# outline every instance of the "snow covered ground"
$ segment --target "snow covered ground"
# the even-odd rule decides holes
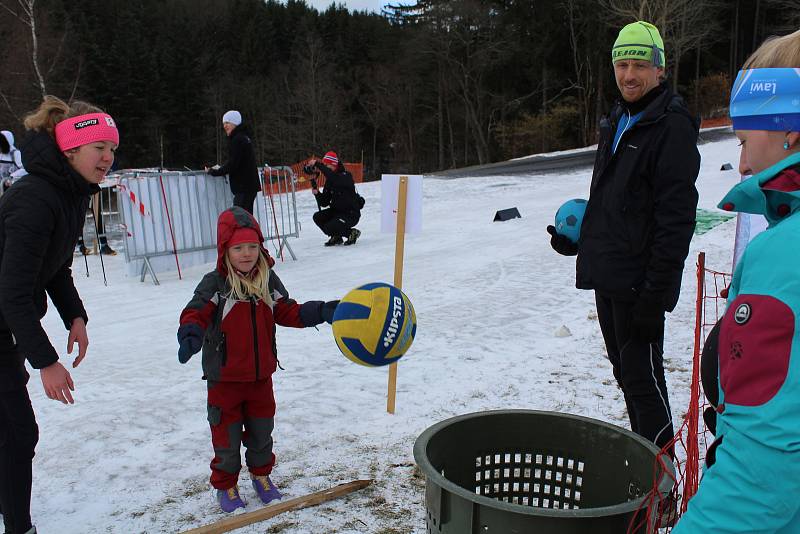
[[[430,425],[455,415],[491,409],[521,408],[570,412],[628,426],[624,403],[612,377],[594,311],[592,292],[574,289],[574,259],[561,257],[551,250],[545,228],[562,201],[588,195],[589,170],[553,175],[424,180],[424,232],[407,238],[403,288],[413,302],[418,318],[417,339],[399,366],[397,414],[386,414],[387,369],[356,366],[338,352],[328,324],[316,329],[278,330],[278,350],[285,369],[274,376],[278,408],[274,437],[278,464],[272,477],[287,499],[359,478],[375,478],[374,486],[344,498],[240,530],[244,533],[424,533],[424,482],[413,464],[412,449],[416,437]],[[98,257],[89,257],[90,277],[86,277],[82,259],[75,257],[75,280],[89,313],[90,352],[74,373],[76,405],[68,406],[46,399],[36,372],[28,386],[42,431],[34,466],[33,516],[41,534],[175,532],[221,519],[207,485],[212,454],[199,356],[182,366],[176,360],[178,315],[209,266],[183,271],[183,281],[174,273],[160,275],[161,286],[125,277],[123,255],[105,259],[110,285],[103,286]],[[297,301],[338,298],[357,285],[373,281],[393,281],[394,236],[379,233],[379,182],[358,186],[367,203],[359,228],[364,232],[356,247],[324,248],[324,237],[310,221],[315,204],[310,192],[298,196],[303,232],[291,244],[299,259],[276,264],[276,270]],[[699,251],[706,251],[709,267],[729,271],[735,225],[733,219],[694,239],[685,269],[682,299],[667,321],[666,366],[674,416],[678,421],[687,408],[694,324],[695,260]],[[698,184],[701,208],[710,209],[739,178],[737,171],[719,172],[722,163],[739,161],[735,138],[701,146],[702,168]],[[57,348],[65,352],[66,333],[52,306],[44,322]],[[506,222],[491,222],[496,210],[516,206],[524,217]],[[258,507],[245,470],[240,485],[252,511]],[[573,333],[569,338],[554,335],[563,324]]]

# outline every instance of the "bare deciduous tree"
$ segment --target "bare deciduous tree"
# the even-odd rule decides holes
[[[486,78],[492,67],[503,53],[505,46],[493,22],[493,11],[481,2],[476,0],[461,0],[457,2],[434,3],[427,15],[429,19],[436,18],[436,35],[434,52],[446,67],[446,75],[453,84],[464,106],[465,130],[474,143],[475,153],[480,164],[490,162],[489,141],[492,126],[491,122],[497,103],[493,102],[492,95],[487,87]]]
[[[295,68],[294,75],[288,80],[290,85],[291,105],[295,118],[295,126],[304,132],[304,147],[298,147],[310,152],[318,152],[327,146],[339,143],[342,138],[339,134],[339,130],[344,127],[346,121],[345,100],[337,85],[336,71],[333,67],[335,63],[326,48],[325,44],[316,34],[308,33],[297,49],[294,64]]]
[[[20,11],[16,11],[10,7],[6,2],[0,2],[0,6],[19,20],[29,28],[31,39],[31,59],[38,86],[43,98],[47,93],[45,81],[40,68],[39,61],[39,46],[35,8],[36,8],[36,0],[17,0]]]
[[[390,111],[389,104],[389,96],[397,85],[397,75],[387,68],[382,67],[370,72],[362,71],[355,77],[363,83],[358,98],[358,103],[365,113],[372,130],[372,137],[370,161],[373,172],[379,172],[377,153],[377,138],[379,130],[386,126]]]
[[[593,98],[594,78],[591,66],[591,56],[580,46],[579,37],[585,35],[588,31],[590,26],[596,24],[596,20],[594,16],[586,11],[579,9],[576,0],[566,0],[563,5],[567,15],[572,53],[572,58],[576,80],[569,88],[577,88],[579,93],[578,102],[578,115],[582,118],[581,125],[582,142],[584,146],[590,144],[590,132],[594,129],[591,123],[592,117],[589,111]]]
[[[800,0],[764,0],[765,7],[775,10],[781,13],[782,23],[772,28],[771,32],[782,33],[797,31],[800,26]],[[770,32],[763,36],[767,38]]]

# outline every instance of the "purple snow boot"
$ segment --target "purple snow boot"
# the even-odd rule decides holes
[[[281,499],[282,495],[276,487],[271,481],[268,475],[263,476],[252,476],[252,485],[261,500],[264,504],[269,504],[272,500]]]
[[[230,513],[234,511],[238,508],[245,508],[245,504],[239,494],[238,486],[235,486],[226,490],[218,489],[217,492],[217,499],[223,512]]]

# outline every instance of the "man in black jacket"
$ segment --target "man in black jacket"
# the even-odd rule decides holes
[[[696,147],[698,124],[690,115],[682,98],[672,92],[663,78],[664,53],[663,42],[656,27],[640,20],[621,29],[612,51],[616,81],[622,97],[600,124],[600,136],[587,207],[577,245],[548,227],[553,248],[563,255],[577,255],[576,288],[595,290],[598,318],[615,377],[624,395],[632,430],[662,447],[669,443],[674,433],[663,368],[664,312],[673,311],[678,299],[684,263],[694,229],[698,195],[694,184],[698,174],[700,158]]]
[[[229,159],[224,165],[215,168],[205,167],[205,171],[212,176],[229,176],[231,191],[234,197],[233,205],[242,207],[252,214],[254,201],[261,187],[254,149],[246,125],[242,125],[242,117],[238,111],[230,110],[223,115],[223,128],[229,139]]]
[[[313,215],[313,220],[322,231],[331,238],[324,245],[333,246],[341,244],[348,245],[353,245],[362,233],[354,227],[360,219],[360,211],[363,206],[362,199],[356,192],[353,177],[339,160],[335,152],[330,151],[325,154],[321,162],[313,159],[309,162],[309,166],[322,172],[325,177],[325,183],[321,193],[314,185],[312,190],[320,207],[330,206],[317,212]]]

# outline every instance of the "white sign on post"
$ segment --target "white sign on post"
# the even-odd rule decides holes
[[[381,223],[381,233],[395,233],[397,226],[398,193],[400,176],[404,176],[408,179],[406,209],[405,233],[420,233],[422,229],[422,191],[423,175],[389,175],[383,174],[382,178]]]
[[[745,249],[752,239],[767,228],[768,222],[764,216],[746,213],[738,213],[734,249],[734,256],[733,265],[734,271]]]
[[[767,228],[768,222],[763,215],[759,215],[740,212],[737,215],[737,222],[734,246],[733,270],[734,270],[746,247],[753,238]],[[751,178],[751,174],[740,177],[742,182]]]

